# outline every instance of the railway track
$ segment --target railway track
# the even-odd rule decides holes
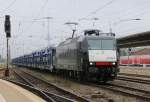
[[[150,100],[150,91],[143,90],[141,89],[133,88],[129,86],[125,86],[117,84],[109,83],[105,85],[95,85],[98,87],[109,90],[119,93],[127,95],[127,96],[139,98],[147,102],[149,102]]]
[[[43,96],[41,97],[45,97],[43,98],[45,99],[49,102],[91,102],[91,101],[84,98],[80,96],[75,94],[75,93],[70,92],[64,89],[59,87],[54,84],[52,84],[48,82],[37,77],[25,72],[22,70],[13,70],[14,74],[20,79],[23,84],[23,85],[20,86],[26,86],[24,87],[30,86],[29,90],[30,88],[31,90],[31,88],[37,91],[36,92],[38,91],[39,94]],[[17,82],[16,84],[18,84]]]
[[[137,99],[141,99],[145,101],[143,102],[150,102],[150,91],[145,90],[136,88],[130,87],[130,85],[126,86],[128,85],[121,85],[118,83],[112,82],[104,84],[97,84],[96,82],[96,85],[94,81],[94,83],[88,82],[79,82],[79,83],[92,86],[98,87],[103,89],[110,90],[110,91],[125,95],[131,97],[136,97]],[[147,84],[148,84],[148,82],[144,82]],[[140,83],[138,79],[137,82],[139,82]],[[144,83],[143,81],[142,83]]]
[[[7,68],[0,68],[0,71],[3,71]]]
[[[130,87],[130,85],[128,86],[124,85],[120,85],[116,83],[109,83],[104,85],[100,85],[88,82],[81,82],[82,85],[83,84],[90,85],[92,86],[99,87],[103,89],[109,90],[113,92],[116,92],[120,94],[123,94],[130,97],[136,97],[136,98],[144,100],[145,102],[149,102],[150,100],[150,91],[142,90],[143,89],[134,88]],[[87,101],[81,101],[81,100],[79,101],[74,98],[71,100],[74,100],[78,102],[89,102]],[[22,72],[25,73],[27,76],[30,76],[30,74],[28,75],[28,73]],[[29,80],[34,80],[32,78],[28,78],[30,79],[26,79],[28,80],[31,79]],[[43,85],[37,84],[37,86],[41,86]],[[68,96],[66,97],[70,99],[70,96]],[[63,102],[69,102],[67,101],[60,101]],[[35,80],[35,82],[33,81],[33,83],[37,83]],[[64,97],[64,95],[60,95],[59,93],[59,95]],[[36,80],[37,77],[34,76]],[[27,77],[25,76],[24,76],[25,79]],[[21,74],[22,76],[23,77],[23,74]],[[79,83],[80,83],[80,82],[76,81]],[[44,82],[39,82],[42,83]],[[49,92],[48,89],[47,91]],[[68,101],[71,102],[73,101]],[[57,92],[56,94],[58,94]]]
[[[150,91],[142,89],[131,87],[131,85],[130,84],[126,85],[121,85],[117,82],[111,82],[104,84],[91,83],[87,82],[88,83],[84,83],[84,84],[93,86],[102,88],[103,89],[109,90],[113,92],[114,92],[127,96],[131,97],[135,97],[135,98],[144,100],[144,102],[150,102]],[[139,82],[140,83],[138,79],[137,82]],[[148,83],[147,81],[147,83],[145,82],[147,85]]]
[[[122,73],[117,74],[119,75],[130,76],[135,77],[146,78],[150,78],[150,75],[144,75],[134,74]]]
[[[150,86],[150,80],[138,78],[134,78],[126,76],[118,76],[117,79],[120,80],[132,82],[144,84],[149,84]]]
[[[6,69],[7,68],[0,68],[0,72],[4,72]]]
[[[150,91],[137,88],[130,87],[130,83],[129,85],[122,85],[112,82],[113,83],[108,83],[107,86],[102,85],[98,86],[109,90],[110,90],[124,94],[128,95],[129,96],[139,98],[147,102],[149,102],[150,100]],[[120,73],[117,78],[117,80],[132,82],[144,84],[146,84],[150,85],[150,80],[146,79],[143,78],[150,78],[150,76],[145,75],[129,74],[124,73]]]

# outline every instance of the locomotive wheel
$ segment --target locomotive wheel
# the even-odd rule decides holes
[[[103,84],[106,84],[108,80],[107,78],[104,78],[102,81]]]

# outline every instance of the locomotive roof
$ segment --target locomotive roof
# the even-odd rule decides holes
[[[86,35],[79,36],[75,38],[71,38],[67,39],[59,44],[58,46],[64,45],[67,44],[74,42],[80,42],[84,40],[85,39],[101,39],[99,38],[104,39],[114,39],[113,33],[109,34],[111,33],[100,33],[100,35],[99,36],[93,35],[89,36],[89,35],[84,36]],[[112,35],[111,36],[111,34],[112,34]]]

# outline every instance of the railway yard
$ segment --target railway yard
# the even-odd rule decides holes
[[[62,42],[55,47],[50,46],[39,50],[34,51],[30,53],[21,55],[11,59],[11,63],[9,63],[8,54],[7,55],[7,66],[2,65],[0,71],[0,76],[2,80],[0,80],[1,85],[4,80],[9,83],[9,86],[13,84],[14,88],[18,85],[17,89],[24,88],[29,93],[23,92],[22,96],[33,102],[37,100],[31,100],[33,96],[40,100],[50,102],[150,102],[150,68],[148,67],[150,59],[143,59],[141,55],[139,60],[136,55],[135,59],[129,59],[129,53],[127,59],[121,59],[120,55],[118,42],[116,42],[115,34],[111,33],[103,33],[99,30],[95,29],[90,29],[88,30],[84,30],[83,35],[78,37],[73,37]],[[8,97],[2,95],[0,99],[4,102]],[[0,92],[5,92],[3,88],[0,88]],[[13,91],[10,90],[10,92],[18,92],[17,90]],[[140,67],[134,67],[138,65]],[[25,97],[29,95],[31,97]],[[10,100],[5,102],[11,102]],[[10,93],[8,90],[6,92]],[[122,47],[122,44],[119,46]]]
[[[150,28],[149,18],[150,0],[57,0],[6,0],[2,0],[0,10],[1,27],[0,38],[0,102],[150,102]]]
[[[3,77],[3,69],[1,69],[0,74],[2,79],[4,79],[16,84],[36,94],[49,102],[149,102],[150,100],[150,76],[147,75],[143,73],[142,74],[132,73],[131,74],[131,69],[134,73],[137,68],[136,69],[130,68],[130,72],[127,72],[127,69],[121,68],[117,78],[115,81],[104,84],[95,82],[83,82],[76,80],[54,75],[49,72],[45,71],[38,70],[20,67],[13,66],[11,69],[10,74],[11,76],[8,78]],[[145,69],[148,74],[148,70],[150,73],[150,68],[145,68]]]

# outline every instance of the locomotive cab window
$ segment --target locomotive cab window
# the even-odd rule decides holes
[[[102,43],[102,49],[105,50],[111,50],[115,48],[114,40],[100,40],[102,41],[101,45]]]
[[[110,50],[115,49],[115,41],[111,39],[106,39],[102,40],[98,39],[89,39],[88,42],[88,49],[91,50],[100,50],[98,49],[105,50]]]
[[[97,49],[101,49],[101,40],[88,40],[88,49],[92,50],[95,49],[96,50]]]

